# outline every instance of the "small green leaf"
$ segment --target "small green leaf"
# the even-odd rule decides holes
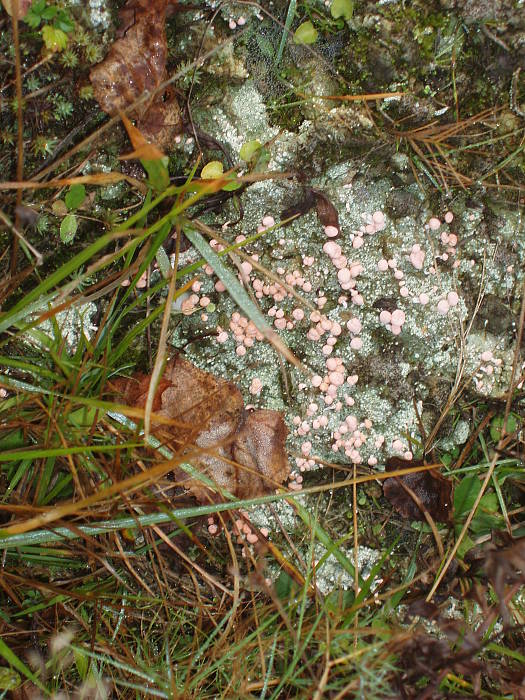
[[[354,7],[353,0],[333,0],[330,10],[333,18],[337,19],[341,17],[348,21],[352,18],[353,12]]]
[[[159,192],[163,192],[170,184],[168,166],[169,159],[166,155],[161,158],[151,160],[143,158],[141,162],[148,175],[148,181],[154,189]]]
[[[37,14],[30,9],[24,18],[24,22],[28,24],[32,29],[37,29],[41,21],[41,17]]]
[[[501,435],[504,423],[504,415],[499,415],[494,417],[490,425],[490,435],[493,441],[496,443],[501,439]],[[518,427],[518,421],[515,415],[509,414],[507,419],[506,432],[508,434],[514,433]]]
[[[257,140],[252,140],[243,144],[240,150],[239,154],[241,159],[247,162],[251,160],[254,155],[261,147],[261,143]]]
[[[454,519],[456,523],[463,521],[470,511],[479,493],[481,486],[477,475],[471,475],[463,478],[455,489],[454,496]]]
[[[235,177],[221,188],[224,191],[233,191],[238,189],[242,187],[243,183],[236,180],[236,178]]]
[[[293,580],[286,571],[282,570],[279,575],[274,585],[275,592],[278,597],[282,600],[289,598],[292,591],[293,584]]]
[[[318,33],[311,21],[306,21],[299,26],[295,32],[293,37],[294,43],[299,44],[312,44],[316,42],[318,37]]]
[[[69,191],[65,194],[65,204],[69,210],[73,210],[79,208],[85,199],[86,193],[85,186],[82,184],[75,184],[70,187]]]
[[[45,25],[42,29],[42,37],[47,49],[53,52],[59,52],[66,48],[68,39],[67,34],[63,31],[50,25]]]
[[[56,16],[58,12],[58,8],[55,6],[47,6],[42,10],[41,15],[42,19],[48,20],[52,19]]]
[[[213,179],[221,177],[223,174],[224,170],[222,162],[218,161],[211,161],[202,168],[201,174],[201,179]]]
[[[75,25],[69,16],[64,10],[60,10],[53,24],[57,28],[67,33],[73,31]]]
[[[64,243],[68,243],[72,242],[75,236],[78,226],[77,217],[73,214],[67,214],[62,221],[60,227],[60,238]]]

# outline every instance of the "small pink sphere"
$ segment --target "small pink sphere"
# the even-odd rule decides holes
[[[377,267],[379,271],[383,272],[387,270],[388,270],[388,262],[386,259],[382,259],[377,263]]]
[[[390,312],[386,310],[382,310],[380,313],[379,318],[380,322],[384,324],[390,323],[392,316]]]
[[[332,357],[328,359],[327,359],[325,364],[328,370],[332,371],[336,370],[339,365],[338,358]]]
[[[399,439],[395,439],[392,444],[392,448],[397,452],[402,452],[404,448],[403,442]]]
[[[391,323],[394,325],[401,326],[405,323],[406,317],[404,311],[403,311],[399,309],[395,309],[391,315]]]
[[[241,345],[236,348],[236,354],[240,357],[244,356],[246,353],[246,349],[245,347]]]
[[[433,217],[429,220],[428,224],[431,230],[436,231],[440,228],[441,224],[440,220],[436,217]]]
[[[355,237],[352,243],[353,248],[357,249],[363,246],[364,242],[363,238],[359,237]]]
[[[424,305],[428,304],[429,300],[429,295],[423,292],[419,296],[419,302],[423,305]]]
[[[303,320],[304,316],[304,312],[301,308],[297,308],[293,310],[292,315],[295,320],[299,321]]]
[[[336,387],[338,386],[342,386],[344,383],[344,375],[342,372],[338,371],[334,371],[329,373],[329,379],[332,385]]]
[[[409,294],[408,288],[404,286],[400,288],[400,295],[401,297],[406,298]]]
[[[270,215],[267,215],[263,217],[262,222],[263,226],[268,227],[274,226],[275,222],[274,218]]]
[[[452,291],[447,294],[447,298],[448,304],[452,307],[457,305],[459,301],[459,297],[457,293],[454,291]]]
[[[450,307],[449,302],[445,299],[443,299],[438,302],[437,307],[438,314],[445,315],[448,313]]]
[[[322,377],[318,375],[314,375],[311,380],[311,382],[312,386],[316,387],[316,388],[320,386],[322,382]]]
[[[331,258],[336,258],[340,256],[342,251],[341,246],[334,241],[326,241],[323,246],[323,251]]]
[[[341,284],[343,284],[348,283],[351,279],[351,274],[349,269],[348,268],[344,268],[339,270],[337,274],[338,280]]]
[[[225,343],[228,339],[228,333],[225,331],[223,331],[219,333],[217,337],[217,341],[222,344],[223,343]]]
[[[384,215],[382,211],[378,210],[373,213],[372,218],[373,222],[377,224],[381,224],[384,223],[385,219]]]
[[[339,270],[344,268],[347,267],[348,261],[346,257],[347,256],[341,255],[340,256],[333,258],[332,257],[332,262],[335,268]]]
[[[400,334],[402,329],[401,328],[400,326],[393,324],[390,327],[390,331],[391,331],[393,335],[398,335]]]
[[[357,317],[352,317],[347,323],[347,329],[353,334],[358,334],[360,333],[362,329],[362,325],[360,321]]]
[[[448,224],[450,224],[453,220],[454,217],[452,212],[448,211],[447,211],[444,217],[445,222]]]
[[[355,337],[353,338],[352,338],[350,343],[350,347],[355,350],[359,350],[362,349],[363,343],[360,337]]]
[[[337,227],[330,225],[324,227],[324,232],[327,237],[332,238],[338,235],[339,231]]]

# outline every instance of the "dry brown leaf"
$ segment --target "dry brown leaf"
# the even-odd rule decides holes
[[[112,115],[127,108],[147,91],[152,93],[167,77],[166,65],[167,47],[165,24],[167,6],[177,4],[166,0],[128,0],[119,13],[121,25],[117,33],[117,37],[105,59],[91,70],[90,77],[95,97],[104,111]],[[172,144],[174,136],[182,131],[182,115],[174,91],[168,88],[153,95],[150,100],[138,106],[131,115],[138,120],[137,127],[147,140],[155,144],[162,150]]]
[[[19,20],[26,16],[32,3],[32,0],[18,0],[18,10],[17,14]],[[2,0],[2,4],[9,15],[13,15],[13,0]]]
[[[246,411],[240,390],[236,385],[197,368],[179,355],[169,362],[156,390],[153,407],[154,413],[174,420],[165,430],[178,448],[192,453],[190,462],[220,487],[240,498],[248,498],[269,493],[286,479],[290,471],[285,449],[287,430],[282,416],[278,411],[264,410]],[[128,380],[118,380],[115,385],[123,401],[141,409],[145,406],[150,380],[149,376],[138,373]],[[201,501],[218,500],[218,495],[199,481],[190,479],[186,474],[177,473],[177,478]],[[196,455],[195,448],[201,448]]]
[[[386,479],[383,484],[383,492],[394,508],[402,517],[412,520],[425,520],[424,509],[428,512],[432,519],[439,522],[450,522],[452,518],[452,481],[443,477],[437,470],[428,470]],[[386,464],[386,471],[395,471],[425,465],[423,460],[408,461],[401,458],[391,457]],[[423,506],[423,510],[403,486],[403,484],[411,490]]]

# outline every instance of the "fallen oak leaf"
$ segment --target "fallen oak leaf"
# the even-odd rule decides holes
[[[383,493],[398,513],[406,519],[422,521],[426,520],[425,509],[432,519],[439,522],[452,522],[453,486],[452,481],[444,477],[436,470],[427,470],[385,479],[383,486]],[[409,461],[396,457],[392,457],[386,461],[386,471],[390,472],[411,467],[424,466],[424,460]],[[408,491],[412,491],[416,496],[422,507],[422,509],[411,496]],[[403,485],[407,486],[408,490],[403,489]]]
[[[285,450],[287,431],[282,415],[278,412],[266,409],[247,411],[240,391],[237,385],[201,370],[179,355],[168,363],[155,391],[153,410],[156,415],[171,418],[173,423],[163,429],[163,437],[176,443],[179,450],[188,453],[188,461],[216,484],[219,490],[227,491],[239,498],[249,498],[269,493],[291,473]],[[151,377],[139,372],[129,379],[115,380],[113,385],[122,401],[138,408],[145,407]],[[213,491],[202,482],[178,470],[174,476],[201,502],[221,500],[220,494]]]

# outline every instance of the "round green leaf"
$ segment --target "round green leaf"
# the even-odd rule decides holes
[[[311,21],[306,21],[299,26],[295,32],[293,37],[294,43],[299,44],[311,44],[315,43],[318,37],[318,33]]]
[[[335,19],[342,17],[346,20],[350,20],[353,14],[353,0],[333,0],[330,9],[332,17]]]
[[[71,210],[77,209],[82,204],[84,200],[86,195],[85,186],[82,184],[75,184],[70,187],[69,191],[65,194],[65,203],[68,209]]]
[[[201,172],[201,179],[213,179],[218,178],[222,176],[224,170],[222,162],[218,161],[209,161],[203,168]]]
[[[257,140],[252,140],[243,144],[240,150],[239,154],[241,159],[247,162],[251,160],[253,156],[261,147],[261,143]]]
[[[62,221],[60,227],[60,238],[64,243],[68,243],[72,242],[75,236],[78,226],[77,217],[73,214],[67,214]]]

